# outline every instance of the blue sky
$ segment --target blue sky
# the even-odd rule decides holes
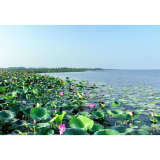
[[[131,25],[133,26],[125,25],[71,25],[73,26],[65,25],[60,26],[56,25],[18,25],[20,26],[12,25],[1,25],[0,28],[0,67],[17,67],[21,66],[28,67],[81,67],[97,68],[98,67],[106,69],[160,69],[160,46],[160,26],[144,25]]]

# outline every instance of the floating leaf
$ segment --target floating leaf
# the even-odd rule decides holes
[[[94,124],[94,121],[84,116],[80,115],[76,118],[78,119],[75,118],[72,118],[69,122],[71,128],[80,128],[86,131],[87,131],[87,130],[92,128]]]
[[[120,133],[114,130],[108,129],[103,129],[105,130],[101,130],[94,133],[94,135],[118,135]]]
[[[7,121],[12,119],[16,116],[14,112],[7,110],[2,110],[4,111],[0,111],[0,119]]]
[[[30,112],[31,119],[32,118],[38,120],[36,121],[43,120],[47,120],[45,119],[49,118],[50,114],[50,111],[44,108],[32,108]]]
[[[67,128],[63,135],[89,135],[87,132],[79,128],[69,128],[68,130]]]

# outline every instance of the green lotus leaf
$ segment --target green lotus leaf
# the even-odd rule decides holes
[[[87,132],[79,128],[69,128],[68,130],[67,128],[63,135],[89,135]]]
[[[33,89],[33,93],[37,95],[38,95],[38,89]]]
[[[50,120],[50,124],[51,123],[54,121],[59,122],[57,123],[62,123],[62,121],[64,117],[64,116],[66,113],[64,110],[61,115],[57,115],[53,118]]]
[[[159,121],[160,121],[160,116],[158,115],[159,116],[154,116],[155,119]]]
[[[140,128],[146,131],[150,131],[152,128],[148,126],[145,125],[141,127]]]
[[[12,119],[16,116],[14,112],[7,110],[2,110],[4,111],[0,111],[0,119],[4,120],[5,121],[11,120]]]
[[[72,118],[69,122],[71,128],[80,128],[86,131],[87,131],[87,130],[92,128],[94,124],[94,121],[84,116],[80,115],[76,118],[78,119],[75,118]]]
[[[43,128],[50,127],[50,124],[48,123],[39,123],[35,126],[38,128]]]
[[[16,105],[22,103],[20,101],[16,100],[15,100],[11,103]]]
[[[116,110],[111,110],[110,113],[115,116],[122,115],[123,113],[123,111],[122,110],[114,109]]]
[[[122,105],[122,102],[118,101],[114,101],[112,104],[113,107],[117,107]]]
[[[142,126],[147,124],[146,123],[141,121],[135,121],[134,124],[138,126]]]
[[[151,123],[156,123],[159,122],[155,119],[150,119]]]
[[[136,135],[135,132],[127,132],[122,135],[126,136],[135,136]]]
[[[10,108],[9,106],[9,110],[15,112],[17,112],[21,110],[20,108],[15,106],[11,106]]]
[[[133,119],[134,120],[139,118],[137,117],[129,115],[131,114],[126,114],[125,118],[128,120],[132,120]]]
[[[120,133],[116,131],[111,129],[103,129],[105,130],[101,130],[94,133],[94,135],[118,135]]]
[[[137,125],[133,125],[128,127],[134,128],[138,128],[138,126]]]
[[[14,128],[17,128],[18,129],[23,127],[27,125],[27,122],[24,120],[19,120],[15,122],[12,124],[13,129]]]
[[[20,94],[23,94],[24,92],[24,90],[22,89],[17,89],[17,91],[16,92]]]
[[[55,105],[51,102],[47,102],[49,103],[45,104],[45,107],[48,108],[54,107],[52,106]]]
[[[73,119],[71,118],[76,118],[76,115],[66,115],[63,117],[65,117],[69,120]]]
[[[34,133],[33,132],[29,132],[29,135],[28,134],[28,132],[24,132],[21,134],[15,134],[12,136],[30,136],[34,136]]]
[[[31,119],[32,118],[38,120],[36,121],[43,120],[47,120],[45,119],[49,118],[50,114],[50,111],[44,108],[32,108],[30,112]]]
[[[94,124],[91,130],[90,128],[91,133],[92,132],[99,131],[99,130],[103,130],[104,128],[102,125],[98,124]]]
[[[43,129],[37,132],[36,131],[36,135],[53,135],[54,134],[54,130],[47,128],[45,129]]]
[[[6,95],[4,96],[2,95],[1,97],[5,98],[6,100],[10,100],[14,98],[14,97]]]
[[[126,127],[122,126],[118,126],[120,125],[111,127],[111,129],[119,132],[120,133],[125,133],[126,131]]]
[[[0,93],[4,93],[6,90],[7,86],[2,86],[4,87],[0,87]]]
[[[147,131],[142,129],[138,129],[138,133],[140,133],[142,135],[148,135],[150,133]]]
[[[136,117],[140,116],[141,113],[138,111],[134,110],[133,112],[133,116],[138,116]]]
[[[104,112],[100,111],[92,111],[92,116],[93,114],[96,118],[101,119],[105,119],[107,116]]]
[[[82,115],[88,118],[92,115],[89,114],[89,112],[79,112],[78,115]]]
[[[22,135],[27,135],[27,133],[22,133]]]

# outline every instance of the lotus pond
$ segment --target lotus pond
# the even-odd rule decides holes
[[[117,86],[110,86],[110,85],[90,83],[86,80],[70,80],[68,76],[64,79],[47,75],[42,75],[35,73],[30,73],[22,71],[0,71],[0,134],[3,135],[160,135],[160,127],[159,123],[160,119],[160,100],[159,91],[155,91],[150,87],[139,86],[131,87],[125,87],[121,88]]]

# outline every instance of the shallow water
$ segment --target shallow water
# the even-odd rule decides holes
[[[79,72],[75,72],[57,73],[42,73],[44,74],[48,74],[52,76],[61,77],[66,78],[64,77],[69,77],[70,79],[87,80],[88,80],[92,83],[97,83],[95,82],[103,83],[107,85],[115,85],[119,87],[125,87],[138,86],[142,85],[145,87],[149,86],[154,88],[154,90],[160,91],[160,70],[98,70],[100,71],[95,71]]]

